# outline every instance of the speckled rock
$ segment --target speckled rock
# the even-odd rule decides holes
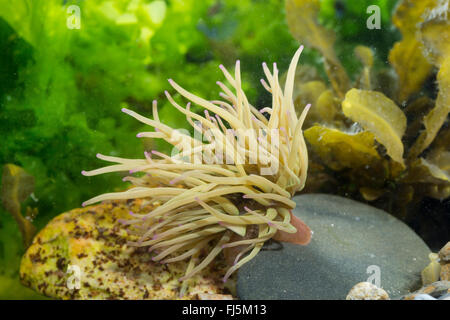
[[[388,294],[382,289],[371,283],[367,282],[360,282],[353,287],[347,295],[346,300],[389,300]]]
[[[434,298],[439,299],[443,297],[447,297],[450,292],[450,281],[438,281],[436,282],[431,284],[423,287],[420,289],[410,294],[406,295],[401,299],[406,300],[416,300],[417,297],[423,294],[426,294]]]
[[[442,260],[440,261],[450,262],[450,242],[446,242],[448,243],[439,251],[439,258]]]
[[[450,281],[450,263],[444,264],[446,265],[441,266],[440,279],[441,280],[446,281]]]
[[[419,288],[421,284],[421,272],[428,263],[429,248],[407,225],[385,212],[364,204],[341,197],[321,194],[310,194],[293,197],[297,204],[294,214],[307,223],[314,233],[310,244],[306,246],[272,242],[252,260],[238,270],[237,296],[242,299],[345,299],[350,289],[357,283],[364,281],[372,282],[372,277],[380,277],[381,286],[392,298],[399,297]]]
[[[430,263],[429,264],[422,272],[421,274],[422,278],[422,283],[423,285],[427,285],[435,282],[439,280],[440,276],[441,266],[439,262],[438,261],[439,259],[438,254],[434,253],[430,253],[429,256]]]
[[[123,224],[119,223],[119,219],[128,218],[128,211],[139,212],[143,209],[150,209],[144,200],[123,202],[109,202],[99,205],[70,211],[56,217],[38,234],[22,259],[20,270],[21,281],[27,286],[49,297],[64,299],[179,299],[180,285],[179,279],[185,272],[187,262],[172,263],[165,265],[152,261],[145,248],[128,247],[126,242],[138,240],[128,234]],[[211,298],[217,295],[224,295],[230,292],[227,288],[233,287],[233,278],[225,286],[221,279],[227,269],[222,259],[215,262],[188,281],[188,289],[182,299],[198,299],[207,294]]]

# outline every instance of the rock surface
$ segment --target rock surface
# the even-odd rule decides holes
[[[422,295],[426,294],[436,299],[441,299],[447,297],[450,292],[450,281],[438,281],[423,287],[420,289],[414,292],[403,297],[402,296],[402,300],[423,300]]]
[[[152,261],[146,250],[127,246],[127,241],[137,241],[125,231],[125,227],[117,220],[129,218],[128,211],[138,212],[146,206],[143,200],[137,200],[128,202],[109,202],[99,205],[70,211],[56,217],[38,234],[22,259],[20,270],[20,276],[24,284],[49,297],[64,299],[179,299],[180,285],[179,278],[184,275],[187,264],[185,261],[165,265]],[[230,298],[229,293],[221,279],[226,271],[224,261],[218,260],[188,281],[188,289],[182,299],[219,299]],[[80,288],[77,290],[77,281],[74,267],[79,269]],[[226,284],[232,286],[233,279]],[[70,265],[73,272],[68,272]]]
[[[446,242],[448,243],[439,251],[439,258],[444,262],[450,262],[450,242]]]
[[[303,246],[272,242],[252,260],[238,271],[237,296],[242,299],[345,299],[348,292],[356,283],[380,277],[380,285],[392,298],[399,297],[420,287],[421,272],[428,263],[429,248],[411,229],[402,222],[385,212],[361,203],[341,197],[321,194],[309,194],[293,197],[297,204],[294,214],[304,221],[314,232],[311,242],[308,246]]]
[[[448,243],[439,251],[439,257],[441,265],[440,276],[440,280],[443,281],[450,281],[450,242],[446,242]]]
[[[441,280],[446,281],[450,281],[450,263],[447,263],[441,267],[440,278]]]
[[[353,287],[348,294],[345,300],[389,300],[389,296],[383,289],[379,288],[373,284],[368,282],[360,282]]]

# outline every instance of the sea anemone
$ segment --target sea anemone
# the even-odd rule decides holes
[[[307,173],[308,159],[302,128],[309,104],[297,118],[292,98],[295,71],[303,46],[296,51],[289,67],[284,90],[280,87],[278,69],[274,62],[272,73],[264,62],[263,69],[268,82],[261,80],[262,85],[272,96],[272,106],[259,110],[249,103],[241,87],[240,61],[236,62],[234,78],[221,64],[220,68],[233,89],[220,82],[216,82],[223,92],[219,94],[225,101],[207,101],[187,91],[170,79],[169,83],[179,94],[190,101],[185,108],[179,105],[166,90],[165,95],[173,106],[185,115],[188,122],[205,140],[193,138],[187,133],[171,128],[160,121],[156,101],[153,102],[153,120],[126,109],[122,111],[155,129],[151,132],[138,133],[138,137],[163,139],[175,147],[170,156],[157,151],[145,152],[145,159],[127,159],[97,154],[98,158],[116,164],[95,170],[82,172],[86,177],[110,172],[127,171],[131,174],[140,172],[140,176],[129,175],[124,179],[135,186],[123,192],[102,194],[82,204],[87,205],[106,200],[145,198],[159,204],[149,212],[130,213],[132,217],[123,223],[131,225],[140,238],[129,245],[148,247],[154,254],[153,260],[168,263],[190,258],[185,275],[179,280],[186,280],[207,266],[226,248],[240,248],[233,258],[234,262],[225,275],[224,281],[236,270],[257,255],[265,242],[272,238],[306,244],[310,239],[309,229],[290,212],[297,204],[290,198],[304,187]],[[204,117],[190,110],[190,102],[205,108]]]

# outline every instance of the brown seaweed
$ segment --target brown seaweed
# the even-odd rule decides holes
[[[417,203],[425,196],[442,200],[450,196],[450,130],[447,125],[450,108],[450,34],[449,9],[433,0],[418,1],[402,0],[397,6],[392,19],[395,26],[401,31],[402,39],[395,44],[389,54],[389,61],[398,81],[386,87],[373,85],[383,82],[385,72],[375,73],[373,69],[375,57],[371,49],[364,46],[356,46],[353,51],[362,64],[361,72],[354,82],[350,82],[333,48],[337,35],[319,24],[317,18],[319,2],[311,0],[286,0],[288,25],[295,39],[317,50],[323,55],[325,66],[334,65],[332,69],[326,67],[330,88],[320,78],[298,84],[296,93],[303,98],[296,99],[298,113],[306,103],[311,103],[312,107],[306,122],[305,138],[310,146],[311,156],[315,170],[310,176],[306,190],[348,194],[370,201],[381,199],[382,206],[398,216],[405,216],[407,208]],[[422,86],[433,74],[437,69],[436,96],[435,100]]]

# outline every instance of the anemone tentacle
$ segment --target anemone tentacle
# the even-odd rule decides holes
[[[295,234],[296,230],[291,223],[290,210],[296,206],[291,197],[305,186],[308,157],[302,130],[302,125],[309,107],[305,108],[300,116],[296,115],[292,98],[295,71],[303,46],[296,51],[289,67],[284,92],[278,81],[278,70],[275,63],[272,73],[264,62],[263,68],[267,81],[261,80],[262,85],[272,96],[272,106],[259,110],[250,104],[241,86],[240,61],[236,62],[234,77],[221,64],[220,68],[232,89],[223,83],[217,82],[222,91],[220,96],[227,101],[218,100],[208,101],[185,90],[170,78],[169,85],[190,102],[184,107],[177,103],[166,90],[165,95],[171,104],[186,116],[187,122],[209,140],[204,142],[181,133],[160,121],[156,101],[152,104],[153,120],[127,109],[122,111],[155,130],[139,133],[136,137],[163,139],[175,147],[179,153],[170,156],[154,151],[145,153],[144,159],[128,159],[97,154],[98,158],[115,164],[95,170],[81,172],[87,176],[122,171],[130,173],[124,180],[135,186],[127,191],[100,195],[87,201],[82,205],[89,205],[103,200],[145,198],[160,202],[151,212],[135,213],[127,223],[135,227],[134,233],[139,234],[139,241],[129,244],[136,246],[147,246],[155,255],[152,260],[168,263],[186,259],[190,259],[185,276],[180,280],[186,280],[201,270],[226,248],[244,246],[225,276],[225,280],[235,271],[258,253],[265,241],[269,240],[279,231]],[[204,116],[190,111],[191,102],[205,109]],[[205,248],[212,248],[201,262],[197,263]],[[248,238],[252,228],[257,231],[255,236]],[[138,177],[131,175],[139,171],[144,176]],[[239,235],[241,240],[234,240],[233,234]],[[268,119],[263,114],[268,113]]]

